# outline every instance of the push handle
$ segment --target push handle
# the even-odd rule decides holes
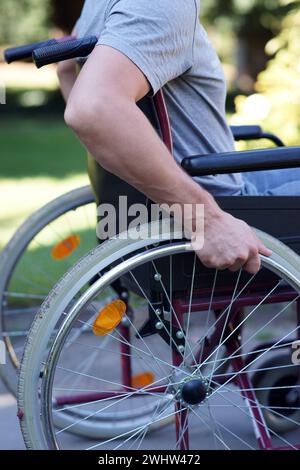
[[[40,68],[46,65],[70,59],[80,57],[85,57],[90,54],[98,42],[98,38],[95,36],[91,36],[80,39],[75,39],[66,41],[56,44],[50,45],[46,47],[36,48],[38,49],[34,50],[32,56],[37,68]]]
[[[31,59],[33,51],[41,47],[45,47],[57,44],[58,41],[54,39],[50,39],[50,40],[38,42],[33,43],[24,45],[17,47],[9,48],[4,51],[4,55],[5,61],[9,64],[16,61],[19,61],[27,59]]]

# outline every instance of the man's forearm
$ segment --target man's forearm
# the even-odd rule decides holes
[[[76,63],[73,59],[68,61],[64,62],[58,64],[57,73],[60,85],[60,88],[65,101],[66,103],[68,100],[71,92],[77,77],[77,72]]]
[[[77,63],[75,59],[72,59],[60,62],[59,61],[57,68],[57,73],[60,85],[61,92],[66,103],[67,103],[71,92],[77,78]],[[74,27],[71,33],[71,37],[76,37],[77,33],[76,32],[76,27]]]
[[[71,91],[76,79],[76,76],[64,76],[60,81],[60,86],[61,92],[65,101],[66,102],[67,102],[70,95]]]

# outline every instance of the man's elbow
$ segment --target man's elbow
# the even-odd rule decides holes
[[[73,94],[70,98],[66,107],[64,118],[67,125],[77,134],[79,138],[85,141],[87,137],[97,134],[97,140],[101,139],[101,135],[105,136],[105,130],[111,118],[113,104],[113,100],[106,96],[100,96],[100,93],[94,100],[91,96],[85,97],[78,97]]]
[[[70,98],[66,107],[64,119],[66,123],[73,131],[93,156],[94,154],[98,161],[107,170],[114,173],[120,164],[118,153],[112,150],[112,144],[115,145],[115,141],[112,138],[112,134],[117,122],[120,110],[118,109],[117,100],[108,94],[100,93],[94,101],[91,99],[81,99],[73,94]]]
[[[92,118],[91,113],[85,103],[82,103],[78,100],[71,97],[68,102],[65,110],[64,117],[65,123],[79,136],[86,134],[87,129],[91,129],[90,123]]]

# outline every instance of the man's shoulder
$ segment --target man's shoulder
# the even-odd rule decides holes
[[[147,22],[147,14],[152,15],[153,13],[156,18],[161,16],[165,18],[176,19],[181,22],[182,18],[182,15],[198,15],[198,0],[123,0],[108,0],[108,12],[120,11],[129,11],[138,15],[147,13],[144,18]]]
[[[153,30],[157,35],[157,30],[165,31],[165,35],[184,42],[189,40],[194,34],[198,17],[197,0],[112,0],[106,12],[105,24],[111,20],[121,24],[125,23],[138,31],[142,34],[146,33],[148,36]]]

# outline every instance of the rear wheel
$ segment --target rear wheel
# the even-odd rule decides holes
[[[10,391],[16,395],[17,383],[17,371],[19,367],[25,341],[34,317],[48,293],[57,281],[80,257],[97,244],[95,229],[96,221],[95,201],[91,188],[87,186],[72,191],[52,201],[30,216],[18,230],[0,255],[0,333],[5,342],[7,350],[5,365],[0,365],[0,373],[1,377]]]

